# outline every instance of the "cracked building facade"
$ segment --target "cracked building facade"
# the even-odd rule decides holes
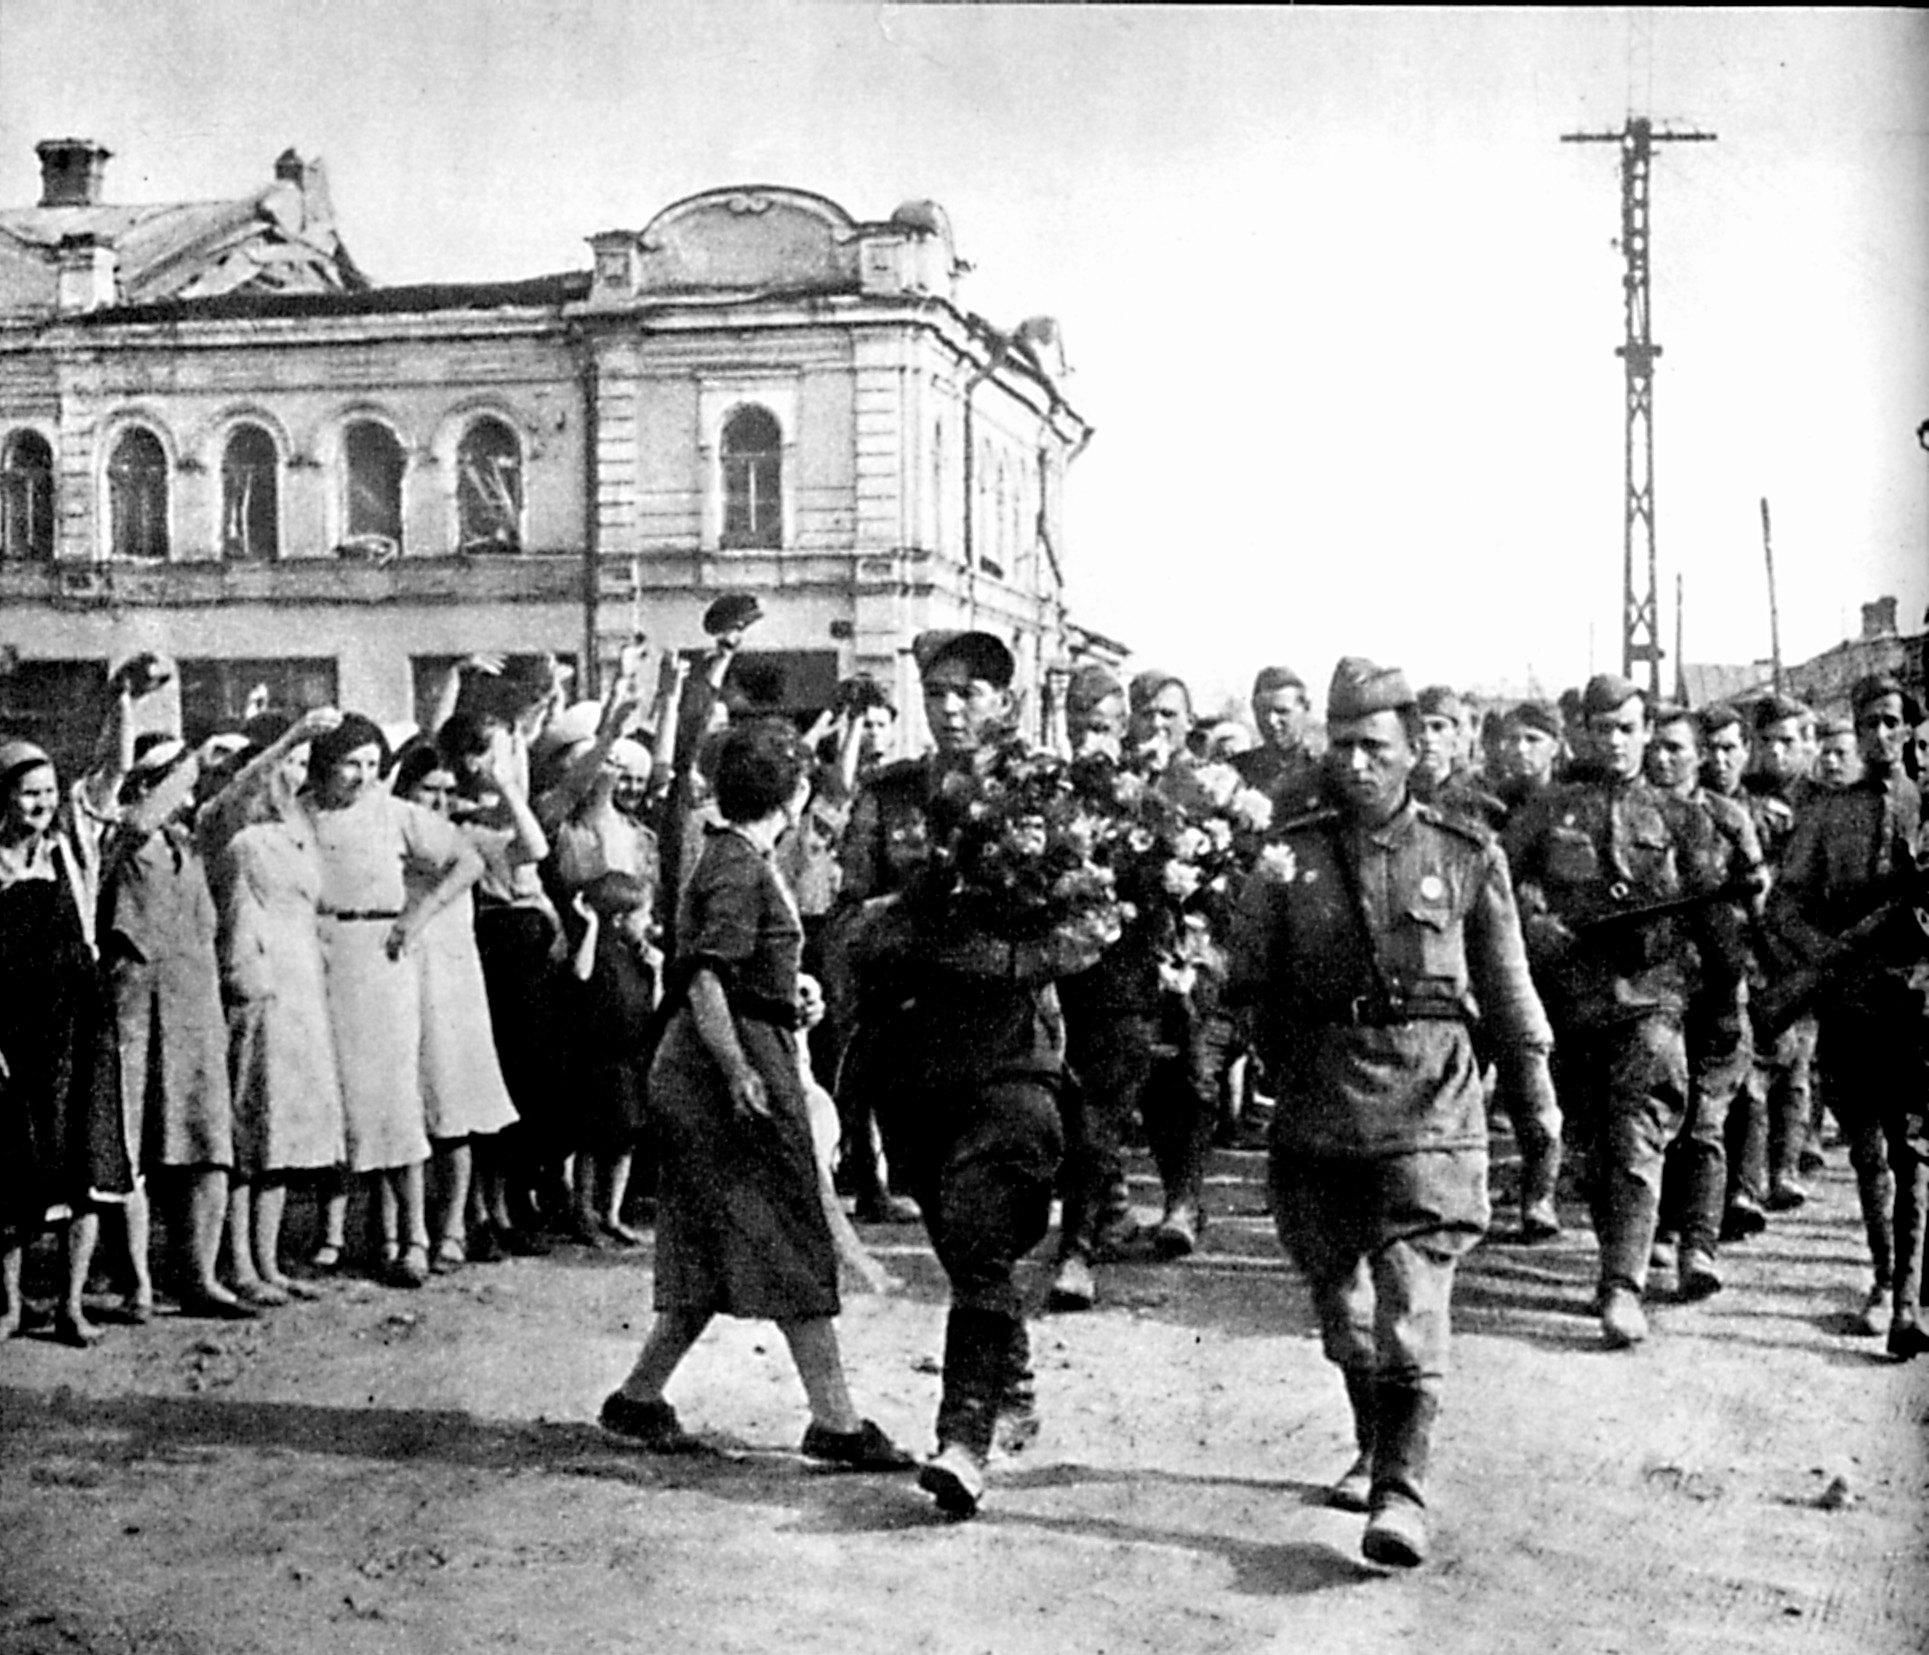
[[[774,185],[708,190],[662,209],[641,228],[592,234],[590,268],[510,282],[377,286],[344,247],[320,163],[285,152],[262,189],[231,201],[123,207],[106,201],[107,151],[83,139],[42,143],[42,200],[0,215],[0,723],[33,731],[70,758],[91,729],[110,666],[138,649],[162,649],[180,662],[177,715],[191,737],[233,720],[257,684],[284,706],[335,700],[396,724],[419,720],[451,660],[474,651],[550,651],[594,669],[637,631],[670,648],[701,644],[700,614],[720,590],[756,590],[768,611],[743,657],[774,703],[801,714],[824,704],[839,676],[870,671],[917,720],[910,638],[926,627],[980,625],[1012,639],[1028,681],[1123,648],[1074,624],[1065,602],[1064,478],[1092,431],[1064,395],[1056,325],[1044,317],[1000,331],[959,304],[960,262],[944,210],[926,201],[865,222],[820,195]]]

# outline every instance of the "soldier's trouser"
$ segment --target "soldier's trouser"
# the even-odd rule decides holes
[[[1826,1098],[1848,1141],[1877,1286],[1893,1285],[1897,1309],[1921,1302],[1924,1206],[1929,1198],[1922,1171],[1929,1155],[1929,1021],[1925,1014],[1922,989],[1894,975],[1865,984],[1858,1002],[1825,1007],[1819,1019],[1818,1058]]]
[[[1447,1371],[1451,1328],[1450,1299],[1457,1261],[1484,1235],[1490,1216],[1485,1149],[1450,1150],[1360,1159],[1309,1158],[1277,1145],[1271,1154],[1270,1179],[1276,1227],[1283,1247],[1309,1282],[1320,1321],[1324,1354],[1343,1369],[1373,1373],[1377,1380],[1427,1388],[1437,1385]]]
[[[1161,1181],[1166,1209],[1185,1203],[1200,1207],[1213,1136],[1222,1112],[1222,1096],[1236,1049],[1237,1035],[1235,1021],[1203,996],[1190,1005],[1171,996],[1167,1025],[1182,1053],[1179,1059],[1155,1073],[1142,1099],[1148,1140]]]
[[[1422,1503],[1433,1428],[1449,1359],[1452,1284],[1458,1260],[1479,1240],[1489,1220],[1485,1149],[1434,1152],[1361,1160],[1304,1158],[1275,1145],[1269,1166],[1275,1221],[1283,1247],[1309,1281],[1320,1322],[1324,1354],[1343,1370],[1359,1446],[1372,1455],[1372,1498],[1375,1509],[1391,1494]]]
[[[1685,1026],[1690,1086],[1682,1128],[1664,1157],[1664,1181],[1671,1191],[1679,1178],[1679,1204],[1672,1213],[1683,1248],[1715,1252],[1729,1191],[1728,1135],[1736,1117],[1747,1109],[1746,1085],[1753,1057],[1748,1030],[1737,1004],[1692,1009]]]
[[[950,1093],[928,1094],[891,1121],[887,1140],[900,1157],[935,1251],[952,1289],[937,1432],[940,1443],[959,1443],[980,1459],[988,1452],[999,1408],[1028,1397],[1031,1377],[1015,1265],[1046,1235],[1052,1195],[1064,1150],[1056,1087],[1039,1079],[1012,1078]]]
[[[1053,1085],[1033,1079],[1010,1079],[952,1093],[927,1094],[915,1100],[916,1119],[896,1119],[886,1141],[903,1159],[908,1189],[919,1206],[936,1255],[950,1282],[953,1304],[1018,1319],[1023,1311],[1014,1276],[1017,1262],[1043,1238],[1049,1228],[1051,1195],[1064,1149]]]
[[[1772,1179],[1796,1179],[1802,1172],[1802,1155],[1809,1139],[1809,1117],[1815,1092],[1811,1075],[1815,1062],[1815,1017],[1803,1017],[1784,1029],[1767,1056],[1756,1052],[1752,1084],[1767,1104],[1767,1178]]]
[[[1137,1013],[1079,1013],[1066,1015],[1067,1063],[1077,1077],[1076,1091],[1068,1097],[1067,1139],[1063,1173],[1060,1256],[1090,1256],[1097,1235],[1129,1213],[1122,1146],[1132,1119],[1140,1108],[1153,1072],[1159,1029],[1157,1018]]]
[[[1569,1119],[1578,1129],[1585,1160],[1584,1184],[1600,1251],[1600,1284],[1604,1288],[1620,1285],[1644,1292],[1657,1224],[1664,1155],[1681,1130],[1687,1105],[1688,1063],[1680,1018],[1671,1011],[1651,1011],[1603,1028],[1570,1028],[1556,1032],[1557,1085],[1563,1098],[1578,1101]]]

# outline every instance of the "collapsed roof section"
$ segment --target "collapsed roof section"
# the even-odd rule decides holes
[[[323,165],[288,149],[276,160],[273,181],[251,195],[231,200],[139,205],[110,204],[99,199],[107,151],[84,140],[55,140],[42,144],[43,196],[35,207],[0,209],[0,315],[36,316],[245,293],[355,293],[371,287],[338,235]]]

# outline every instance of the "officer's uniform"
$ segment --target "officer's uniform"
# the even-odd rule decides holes
[[[1232,936],[1231,993],[1252,1008],[1254,1040],[1278,1089],[1269,1175],[1279,1237],[1312,1286],[1327,1357],[1343,1369],[1363,1458],[1370,1466],[1373,1510],[1401,1500],[1423,1506],[1424,1465],[1448,1356],[1450,1295],[1456,1263],[1489,1224],[1485,1100],[1470,1025],[1483,1019],[1506,1084],[1552,1098],[1546,1059],[1553,1037],[1530,979],[1504,856],[1490,835],[1408,800],[1384,825],[1367,829],[1336,809],[1287,821],[1242,897]],[[1342,661],[1328,698],[1328,720],[1348,720],[1412,704],[1404,676],[1352,659]]]
[[[1919,919],[1901,912],[1860,965],[1847,968],[1818,1008],[1818,1056],[1826,1099],[1848,1137],[1875,1280],[1870,1304],[1891,1290],[1897,1319],[1913,1328],[1922,1287],[1925,1206],[1929,1206],[1929,1133],[1923,1120],[1929,1082],[1929,952]],[[1828,960],[1836,937],[1897,893],[1894,879],[1922,856],[1922,807],[1918,788],[1899,771],[1871,771],[1845,789],[1819,793],[1796,826],[1769,912],[1776,929],[1817,960]],[[1899,693],[1892,681],[1874,679],[1857,686],[1857,711],[1879,695]]]
[[[1690,1084],[1683,1020],[1695,962],[1692,919],[1624,920],[1591,932],[1590,923],[1651,904],[1715,888],[1719,861],[1710,817],[1695,805],[1666,796],[1642,779],[1624,780],[1597,773],[1583,781],[1559,785],[1531,802],[1509,825],[1502,839],[1516,884],[1535,979],[1557,1033],[1555,1075],[1572,1141],[1584,1150],[1587,1193],[1600,1250],[1600,1303],[1610,1308],[1615,1288],[1643,1294],[1657,1225],[1663,1154],[1682,1128]],[[1589,683],[1585,705],[1590,713],[1615,711],[1640,694],[1632,684],[1602,675]],[[1611,1343],[1629,1342],[1609,1327]]]

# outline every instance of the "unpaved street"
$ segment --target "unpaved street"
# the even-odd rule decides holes
[[[1547,1249],[1484,1245],[1461,1278],[1458,1359],[1439,1454],[1437,1560],[1414,1577],[1391,1579],[1357,1560],[1360,1520],[1323,1508],[1319,1488],[1348,1458],[1343,1393],[1319,1355],[1305,1297],[1280,1262],[1261,1209],[1258,1156],[1221,1153],[1206,1254],[1184,1265],[1109,1267],[1098,1312],[1037,1322],[1043,1438],[1022,1460],[1001,1464],[980,1520],[946,1523],[908,1481],[823,1474],[794,1457],[803,1401],[773,1328],[736,1324],[714,1330],[672,1389],[685,1419],[732,1451],[720,1461],[652,1461],[611,1444],[588,1422],[631,1356],[648,1300],[647,1258],[574,1253],[467,1270],[409,1295],[356,1279],[241,1328],[166,1316],[83,1355],[31,1337],[0,1347],[0,1652],[219,1655],[232,1651],[616,1651],[1121,1655],[1230,1651],[1833,1652],[1910,1655],[1929,1647],[1929,1364],[1897,1365],[1843,1330],[1864,1267],[1846,1171],[1826,1174],[1819,1202],[1727,1256],[1730,1289],[1706,1305],[1659,1308],[1647,1348],[1606,1355],[1585,1307],[1593,1251],[1584,1230]],[[906,1286],[891,1297],[851,1297],[842,1328],[860,1404],[905,1441],[927,1448],[943,1302],[935,1267],[910,1230],[871,1231]]]

